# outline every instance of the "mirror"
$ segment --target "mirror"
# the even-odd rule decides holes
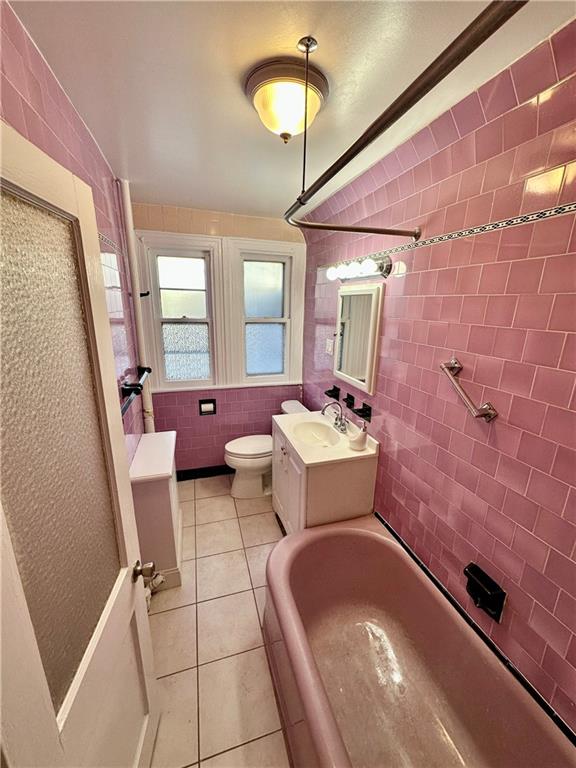
[[[382,285],[354,285],[341,287],[339,291],[338,314],[334,362],[334,375],[368,394],[373,394],[377,345]]]

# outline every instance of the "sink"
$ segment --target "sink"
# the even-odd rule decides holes
[[[296,424],[293,428],[293,433],[296,439],[308,445],[322,447],[334,446],[339,442],[340,436],[332,427],[325,423],[318,421],[305,421]]]

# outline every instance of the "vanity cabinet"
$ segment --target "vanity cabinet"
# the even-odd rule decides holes
[[[363,455],[342,458],[321,460],[307,460],[306,451],[301,455],[297,441],[292,442],[289,436],[293,416],[273,416],[273,486],[272,501],[274,510],[282,522],[288,534],[310,527],[366,515],[373,511],[373,506],[378,456],[377,447]],[[287,425],[286,432],[282,427],[283,423]]]
[[[273,508],[280,518],[287,533],[291,533],[305,528],[305,501],[306,479],[305,468],[288,441],[279,428],[273,425],[273,465],[272,469],[273,483]]]

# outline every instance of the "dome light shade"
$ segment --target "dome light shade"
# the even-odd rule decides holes
[[[300,60],[284,59],[265,62],[253,70],[248,76],[245,89],[247,95],[252,102],[262,122],[268,130],[280,136],[285,142],[304,131],[305,87],[305,68]],[[328,93],[328,84],[323,74],[309,64],[307,125],[310,126],[319,112]]]

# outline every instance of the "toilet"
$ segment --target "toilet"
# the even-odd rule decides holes
[[[235,470],[231,491],[232,497],[241,499],[261,497],[272,493],[271,475],[272,461],[272,435],[251,435],[238,438],[228,442],[225,446],[225,463]],[[286,414],[302,412],[309,410],[297,400],[288,400],[281,403],[281,413]]]

